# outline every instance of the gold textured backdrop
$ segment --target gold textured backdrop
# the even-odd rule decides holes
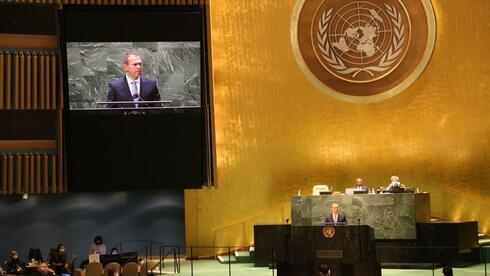
[[[325,182],[339,191],[352,184],[357,176],[363,178],[370,187],[387,185],[392,174],[400,175],[402,183],[431,193],[432,215],[451,220],[478,220],[481,231],[490,232],[490,190],[490,118],[488,114],[490,103],[490,56],[487,51],[490,44],[490,0],[433,0],[437,23],[437,36],[433,56],[423,74],[409,89],[395,97],[379,103],[364,105],[341,102],[320,92],[302,74],[293,56],[290,39],[290,22],[295,0],[210,0],[210,10],[216,139],[217,188],[186,191],[186,242],[190,245],[240,245],[253,243],[253,224],[258,223],[282,223],[290,216],[289,205],[290,196],[297,193],[310,194],[312,185]],[[213,250],[204,250],[197,254],[211,254]]]

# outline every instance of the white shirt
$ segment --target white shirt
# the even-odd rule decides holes
[[[140,89],[140,78],[139,76],[136,80],[132,80],[126,73],[126,78],[131,95],[134,96],[137,91],[137,93],[141,98]],[[136,82],[137,90],[136,92],[134,91],[133,90],[133,82]]]
[[[333,212],[332,214],[332,218],[333,216],[334,223],[337,223],[338,217],[338,213],[334,214]]]

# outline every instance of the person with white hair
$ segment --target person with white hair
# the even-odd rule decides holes
[[[387,192],[393,192],[397,190],[397,189],[404,188],[403,184],[401,184],[400,179],[399,177],[394,175],[395,176],[391,176],[391,182],[388,186],[384,191]]]

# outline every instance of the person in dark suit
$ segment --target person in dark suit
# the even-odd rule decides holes
[[[361,178],[357,178],[355,182],[356,184],[355,188],[354,186],[355,191],[369,192],[369,187],[363,184],[363,179]]]
[[[114,102],[107,105],[108,108],[133,107],[157,107],[162,105],[155,103],[146,104],[136,102],[152,101],[160,101],[160,95],[157,86],[156,81],[142,76],[143,68],[140,52],[132,51],[132,52],[128,52],[124,55],[123,66],[126,73],[124,76],[109,83],[107,94],[107,102]],[[137,103],[134,104],[121,104],[116,102],[121,102],[133,101]]]
[[[331,206],[331,213],[326,216],[324,222],[327,224],[347,224],[347,220],[345,215],[339,212],[339,206],[337,203],[333,203]]]

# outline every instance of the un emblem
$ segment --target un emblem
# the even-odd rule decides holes
[[[293,52],[300,67],[309,80],[326,93],[342,100],[359,103],[367,103],[380,101],[396,95],[412,84],[423,71],[431,56],[435,39],[435,19],[430,0],[366,0],[362,1],[330,0],[298,0],[293,16],[291,31]]]
[[[324,237],[329,238],[331,238],[335,236],[335,228],[328,226],[326,227],[324,227],[322,231],[324,236]]]

